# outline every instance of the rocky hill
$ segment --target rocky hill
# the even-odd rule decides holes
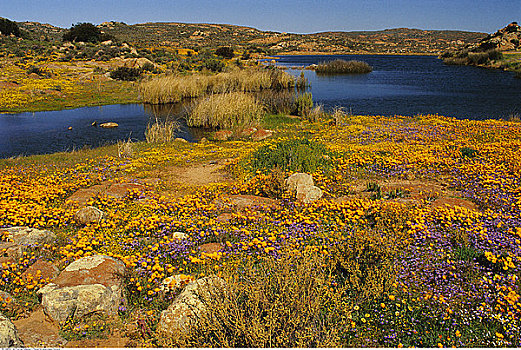
[[[481,52],[495,49],[499,51],[510,51],[519,50],[521,47],[521,28],[516,22],[512,22],[505,27],[499,30],[494,33],[489,35],[484,38],[478,43],[469,46],[467,49],[472,52]]]
[[[512,22],[505,27],[485,37],[477,43],[469,44],[462,48],[449,50],[445,51],[440,57],[448,64],[481,66],[492,68],[499,68],[518,72],[521,76],[521,58],[518,51],[521,50],[521,28],[516,22]]]
[[[159,23],[146,23],[130,25],[120,22],[104,22],[98,26],[102,31],[139,47],[148,47],[167,46],[191,49],[214,48],[221,46],[233,46],[235,49],[274,54],[293,53],[368,53],[415,54],[439,54],[444,51],[459,49],[479,42],[487,33],[456,31],[425,30],[401,28],[378,31],[334,32],[325,32],[310,34],[298,34],[263,31],[254,28],[224,24]],[[65,29],[49,25],[32,22],[19,23],[21,28],[32,33],[36,36],[58,39],[62,36]]]

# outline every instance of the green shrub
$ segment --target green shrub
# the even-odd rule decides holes
[[[356,74],[369,73],[373,70],[371,66],[365,62],[354,60],[349,61],[339,59],[329,62],[325,62],[319,63],[315,70],[317,74]]]
[[[202,66],[202,68],[205,68],[213,72],[220,72],[224,69],[225,65],[221,60],[215,59],[208,59],[206,60],[205,60]]]
[[[221,47],[217,48],[216,52],[215,52],[217,56],[220,56],[224,58],[230,59],[234,57],[235,56],[234,51],[232,47]]]
[[[98,42],[101,40],[102,36],[101,30],[91,23],[77,23],[70,28],[62,37],[63,41],[78,42]]]
[[[479,154],[480,153],[476,150],[472,148],[468,147],[464,147],[460,149],[461,155],[461,157],[466,158],[473,158]]]
[[[141,75],[143,71],[139,68],[119,67],[118,68],[112,71],[111,70],[110,77],[113,79],[117,80],[130,81],[134,81],[138,79]]]
[[[310,92],[299,95],[295,100],[293,113],[299,116],[307,117],[310,113],[313,108],[313,104],[312,95]]]
[[[16,22],[10,20],[5,18],[0,18],[0,32],[4,35],[9,35],[11,34],[17,37],[21,37],[21,33],[19,28]]]
[[[314,173],[319,169],[330,170],[333,165],[332,157],[334,154],[323,144],[305,139],[293,139],[263,146],[252,153],[243,166],[253,174],[257,171],[267,174],[271,173],[272,169],[278,168],[285,172],[299,172]]]

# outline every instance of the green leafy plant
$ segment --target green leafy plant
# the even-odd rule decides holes
[[[133,81],[138,80],[142,73],[142,71],[140,68],[118,67],[118,68],[114,70],[110,73],[110,77],[113,79],[118,80],[129,81]]]
[[[286,172],[300,172],[313,173],[319,169],[330,170],[333,165],[333,159],[334,153],[321,143],[304,139],[293,139],[295,140],[282,141],[275,144],[270,144],[263,146],[250,155],[247,166],[251,172],[261,171],[262,173],[269,174],[273,169],[278,168]]]

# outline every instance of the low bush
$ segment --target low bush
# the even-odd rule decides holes
[[[233,93],[218,94],[212,95],[202,100],[196,104],[189,116],[187,121],[190,126],[194,126],[216,128],[230,128],[240,126],[245,126],[258,123],[264,112],[262,105],[251,95],[243,92],[231,92]]]
[[[354,60],[349,61],[339,59],[329,62],[325,62],[319,63],[315,70],[317,74],[358,74],[369,73],[373,70],[371,66],[365,62]]]
[[[134,81],[140,78],[143,71],[139,68],[119,67],[118,68],[112,71],[111,70],[110,76],[112,79],[126,81]]]
[[[330,170],[333,165],[332,157],[335,155],[323,144],[305,139],[294,139],[292,140],[282,141],[275,144],[269,144],[261,147],[252,153],[250,157],[246,159],[246,163],[242,165],[248,171],[253,174],[259,171],[265,174],[270,174],[273,169],[278,168],[285,172],[298,172],[313,173],[319,169]]]
[[[235,56],[234,51],[232,47],[219,47],[218,49],[217,47],[215,54],[224,58],[229,59],[233,58]]]
[[[199,299],[209,312],[200,314],[187,332],[169,337],[163,337],[160,342],[160,346],[176,347],[269,348],[278,347],[341,347],[339,332],[343,332],[329,308],[331,303],[330,294],[330,270],[323,255],[312,250],[306,250],[297,255],[285,252],[280,259],[269,256],[242,260],[237,266],[224,269],[222,276],[226,283],[226,288],[209,290],[200,294]]]

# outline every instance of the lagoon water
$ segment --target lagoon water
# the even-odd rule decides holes
[[[276,64],[287,67],[304,66],[338,58],[363,60],[373,66],[373,72],[362,75],[319,76],[313,71],[303,71],[310,82],[314,101],[329,109],[339,106],[357,114],[399,115],[434,114],[473,119],[504,118],[514,114],[521,114],[521,79],[516,79],[512,73],[464,66],[447,66],[433,56],[346,55],[342,56],[280,56]],[[132,104],[82,108],[70,110],[15,114],[0,114],[0,158],[22,155],[43,154],[99,146],[130,138],[135,141],[143,140],[146,126],[156,118],[163,119],[178,115],[182,106],[166,106],[162,108]],[[200,130],[189,128],[182,123],[178,136],[194,142],[201,137]],[[90,126],[93,121],[99,123],[111,121],[119,123],[119,128],[107,129]],[[288,69],[291,74],[300,75],[300,70]]]
[[[400,115],[436,114],[468,119],[490,119],[507,118],[511,115],[521,114],[521,79],[515,78],[514,73],[467,66],[445,66],[442,61],[432,56],[349,55],[337,56],[314,56],[280,56],[276,64],[284,67],[306,66],[324,61],[329,61],[339,58],[347,60],[358,60],[365,61],[373,67],[373,73],[357,75],[318,75],[311,71],[303,71],[310,82],[314,101],[321,104],[328,110],[338,105],[355,114]],[[300,74],[300,70],[289,69],[292,74]]]

